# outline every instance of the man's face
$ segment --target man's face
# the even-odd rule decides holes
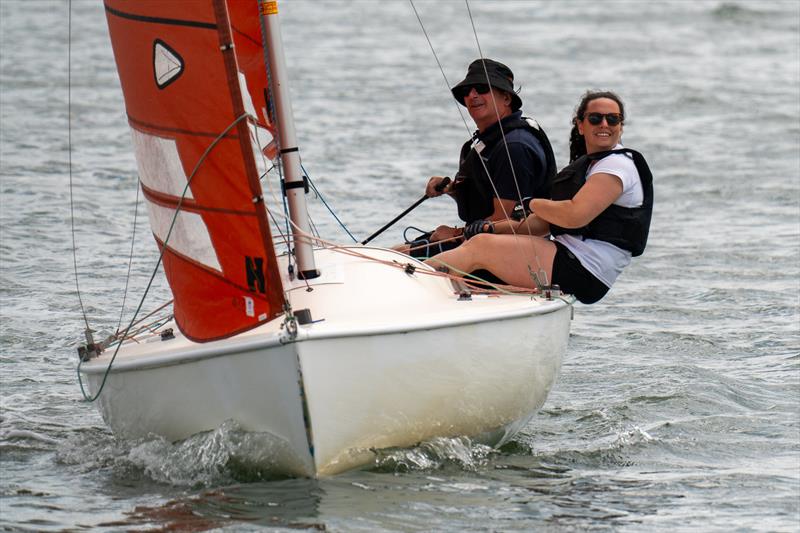
[[[493,88],[487,92],[488,86],[471,87],[464,99],[464,103],[467,108],[470,115],[480,131],[482,131],[496,122],[501,119],[511,114],[511,98],[506,92]]]

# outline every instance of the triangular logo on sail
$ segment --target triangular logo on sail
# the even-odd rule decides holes
[[[183,73],[184,67],[184,63],[183,58],[163,41],[157,39],[154,41],[153,54],[153,63],[155,80],[159,89],[162,89],[176,80]]]

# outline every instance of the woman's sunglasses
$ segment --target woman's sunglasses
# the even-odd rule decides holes
[[[609,126],[616,126],[623,121],[623,116],[618,113],[609,113],[605,114],[599,113],[593,112],[595,113],[589,113],[586,117],[588,121],[591,125],[600,125],[604,118]]]

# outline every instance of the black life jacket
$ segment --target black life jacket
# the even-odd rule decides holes
[[[546,158],[546,170],[545,183],[550,183],[555,176],[557,169],[552,147],[546,134],[534,119],[520,116],[505,117],[501,122],[502,129],[496,124],[483,134],[477,132],[461,147],[459,171],[456,175],[456,189],[455,199],[457,203],[459,217],[467,223],[487,218],[494,212],[494,190],[487,172],[489,158],[498,150],[504,150],[503,135],[515,129],[523,128],[531,133],[541,144]]]
[[[551,197],[554,201],[571,199],[586,182],[586,174],[591,163],[613,154],[630,154],[639,174],[643,189],[643,202],[641,207],[628,208],[612,204],[602,212],[586,226],[579,228],[564,228],[551,224],[550,229],[552,235],[566,234],[581,235],[585,238],[605,241],[631,252],[634,257],[642,254],[646,246],[652,214],[653,198],[652,174],[642,154],[635,150],[624,148],[585,155],[577,159],[559,172],[551,184]]]

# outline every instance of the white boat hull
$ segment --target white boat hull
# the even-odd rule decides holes
[[[507,441],[543,404],[558,375],[569,334],[571,299],[551,300],[520,295],[477,296],[460,301],[447,280],[419,273],[409,274],[371,260],[320,250],[317,254],[323,276],[307,285],[285,281],[293,309],[309,308],[314,322],[298,327],[297,335],[290,339],[278,319],[230,339],[202,344],[193,343],[176,332],[175,339],[124,345],[117,356],[98,401],[103,417],[116,434],[129,438],[154,434],[176,441],[215,428],[232,419],[244,430],[264,434],[271,469],[277,473],[314,477],[334,474],[371,462],[377,449],[409,446],[434,437],[470,436],[494,445]],[[99,390],[113,350],[109,350],[100,357],[82,365],[81,371],[92,392]],[[376,259],[406,261],[424,270],[425,266],[389,250],[357,248]]]

